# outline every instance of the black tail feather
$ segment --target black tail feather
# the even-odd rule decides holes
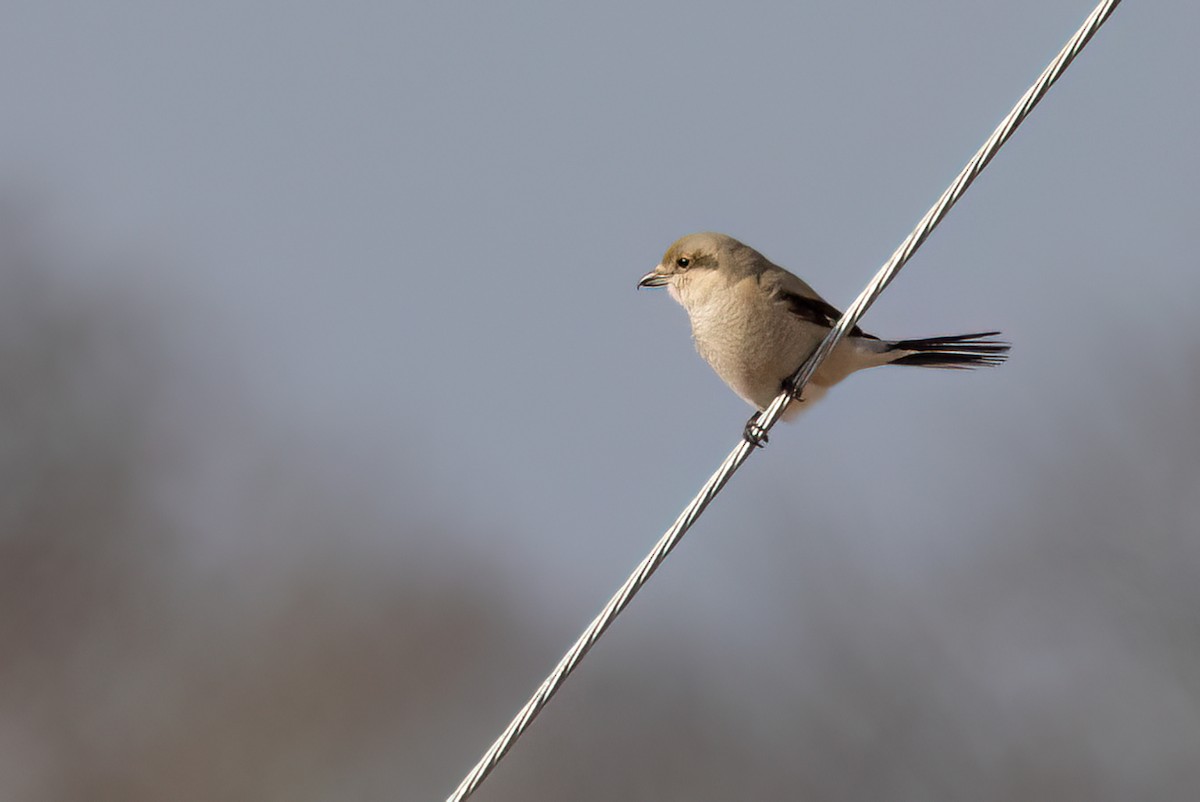
[[[891,344],[891,350],[916,352],[895,359],[889,364],[929,367],[948,369],[970,369],[1001,364],[1006,360],[1011,346],[1008,342],[994,339],[1001,332],[994,331],[961,335],[899,341]]]

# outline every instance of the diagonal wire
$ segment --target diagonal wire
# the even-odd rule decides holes
[[[883,266],[792,378],[797,396],[819,365],[849,332],[1029,114],[1119,4],[1120,0],[1102,0],[1033,84]],[[744,439],[730,454],[573,645],[446,802],[460,802],[471,795],[513,745],[604,632],[663,561],[720,490],[756,448]],[[784,391],[758,417],[757,422],[764,434],[776,423],[793,396]]]

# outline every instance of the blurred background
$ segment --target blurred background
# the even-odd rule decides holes
[[[609,3],[584,9],[547,4],[213,3],[8,3],[0,34],[0,546],[0,798],[7,800],[417,800],[445,798],[737,439],[749,411],[694,354],[684,313],[664,294],[633,290],[675,237],[710,228],[744,239],[845,307],[1091,9],[1091,0],[764,4]],[[479,792],[476,799],[1178,800],[1200,788],[1200,338],[1195,324],[1200,117],[1195,3],[1125,4],[865,319],[866,329],[896,338],[1001,328],[1015,346],[1009,365],[973,374],[885,369],[853,377],[797,423],[779,426]]]

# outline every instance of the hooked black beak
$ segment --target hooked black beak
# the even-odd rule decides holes
[[[661,269],[661,264],[640,279],[637,284],[637,289],[646,288],[652,288],[665,286],[668,282],[668,277],[662,274]]]

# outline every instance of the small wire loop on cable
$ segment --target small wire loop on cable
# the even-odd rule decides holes
[[[854,326],[996,154],[1119,4],[1121,0],[1102,0],[949,186],[909,234],[791,379],[797,397],[818,367]],[[456,789],[446,802],[461,802],[471,795],[513,745],[616,617],[622,611],[756,447],[743,438],[724,461],[559,662],[555,668]],[[758,417],[757,423],[764,434],[770,430],[792,399],[792,393],[782,392]]]

